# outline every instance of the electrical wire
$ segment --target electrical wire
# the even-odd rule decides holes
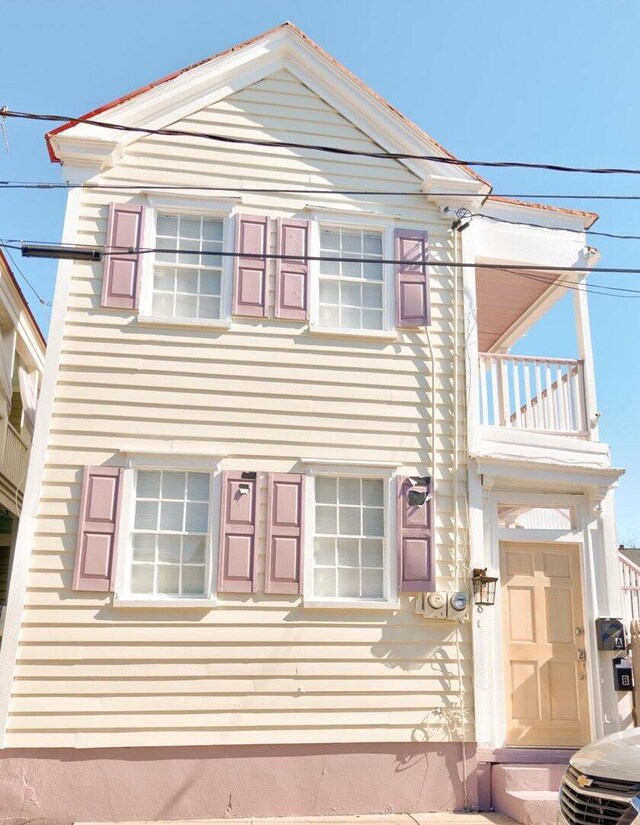
[[[391,196],[407,196],[465,198],[487,197],[489,201],[494,199],[577,200],[603,200],[640,201],[640,194],[625,195],[615,194],[578,193],[574,194],[544,193],[492,193],[486,196],[475,193],[458,193],[434,191],[351,189],[306,188],[296,189],[286,188],[215,186],[184,184],[152,184],[82,183],[23,181],[0,180],[0,190],[28,189],[43,190],[68,190],[75,189],[141,191],[184,190],[234,192],[240,194],[321,194]]]
[[[583,167],[548,163],[517,161],[462,160],[457,158],[414,153],[357,150],[322,144],[308,144],[290,141],[279,141],[255,138],[241,138],[211,133],[204,133],[172,128],[154,129],[107,122],[88,117],[72,117],[56,114],[42,114],[9,110],[5,105],[0,112],[0,117],[73,124],[85,123],[95,127],[130,133],[176,137],[190,137],[230,144],[283,148],[290,148],[325,152],[337,155],[363,157],[394,160],[422,160],[456,166],[473,166],[493,168],[509,168],[540,169],[549,171],[605,175],[610,174],[640,175],[640,169],[621,167]]]
[[[52,306],[51,302],[44,299],[38,292],[34,286],[24,273],[18,264],[11,252],[12,247],[4,243],[0,237],[0,247],[5,249],[8,257],[12,264],[12,268],[16,271],[33,293],[41,305],[45,307],[50,307]]]

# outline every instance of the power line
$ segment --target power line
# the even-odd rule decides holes
[[[254,138],[241,138],[211,133],[203,133],[171,128],[153,129],[106,122],[91,118],[13,111],[4,106],[1,111],[2,118],[12,118],[75,124],[84,123],[102,128],[131,133],[177,137],[190,137],[230,144],[299,149],[325,152],[337,155],[366,157],[379,159],[400,160],[422,160],[456,166],[473,166],[493,168],[514,168],[537,169],[560,172],[594,174],[617,174],[640,175],[640,169],[619,167],[584,167],[545,163],[518,161],[461,160],[457,158],[423,154],[358,150],[320,144],[308,144],[290,141],[279,141]]]
[[[15,270],[21,277],[36,297],[40,304],[45,307],[51,307],[51,302],[44,299],[38,292],[34,286],[24,273],[18,264],[11,252],[12,247],[5,243],[4,243],[0,237],[0,246],[6,250],[8,258],[9,258]]]
[[[289,188],[214,186],[186,184],[123,184],[47,182],[27,181],[0,181],[0,190],[28,189],[43,190],[68,190],[72,189],[142,191],[163,190],[185,190],[231,192],[242,194],[322,194],[400,196],[467,198],[485,197],[489,200],[503,198],[512,199],[562,200],[640,201],[640,194],[634,195],[584,193],[569,194],[551,193],[492,193],[487,196],[476,193],[459,193],[432,191],[355,189],[304,188],[296,189]]]
[[[411,261],[416,267],[421,265],[439,268],[479,268],[488,270],[505,272],[551,285],[561,286],[568,289],[583,289],[589,293],[614,297],[640,297],[640,290],[630,288],[609,286],[605,284],[593,284],[577,285],[544,276],[544,272],[554,273],[559,272],[575,273],[581,271],[569,266],[514,265],[436,261],[427,259]],[[243,258],[271,260],[314,261],[391,265],[407,264],[407,260],[330,256],[298,256],[273,253],[267,253],[260,255],[242,253],[235,251],[212,251],[190,250],[173,248],[137,247],[124,248],[94,247],[104,256],[128,254],[135,255],[160,253],[229,258]],[[622,274],[640,274],[640,269],[628,268],[599,267],[582,271]],[[37,244],[42,242],[24,242],[10,239],[0,245],[12,249],[22,249],[22,245]],[[64,245],[58,245],[62,250]]]
[[[545,229],[597,236],[623,240],[640,240],[640,235],[632,235],[606,232],[597,230],[569,228],[560,226],[552,226],[524,221],[514,220],[492,216],[481,213],[470,213],[467,215],[460,215],[463,217],[482,218],[490,221],[513,225]],[[458,212],[467,212],[467,210],[458,210]]]

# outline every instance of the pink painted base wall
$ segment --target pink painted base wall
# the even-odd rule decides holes
[[[463,807],[461,744],[414,744],[311,745],[259,747],[129,748],[90,750],[0,750],[0,822],[4,825],[19,825],[35,818],[39,825],[59,825],[81,821],[155,820],[388,813],[458,810]],[[475,745],[467,745],[469,804],[476,804]]]

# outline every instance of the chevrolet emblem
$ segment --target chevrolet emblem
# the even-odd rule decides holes
[[[590,787],[593,783],[593,779],[590,778],[584,775],[579,775],[577,779],[578,785],[583,788]]]

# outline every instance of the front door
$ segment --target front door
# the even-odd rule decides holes
[[[581,578],[578,546],[565,544],[500,543],[503,626],[505,645],[505,668],[507,744],[523,746],[572,747],[586,744],[590,738]]]

